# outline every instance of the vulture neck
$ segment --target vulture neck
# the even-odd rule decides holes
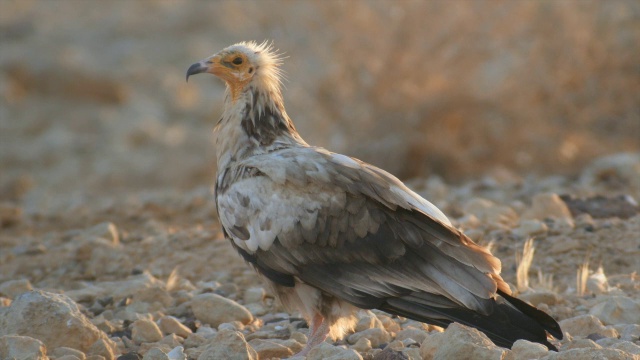
[[[218,171],[248,157],[268,153],[280,149],[298,146],[308,146],[298,133],[284,108],[281,92],[277,85],[261,83],[258,78],[246,85],[242,92],[236,96],[228,85],[225,96],[224,111],[222,117],[214,129],[217,155],[217,165]]]

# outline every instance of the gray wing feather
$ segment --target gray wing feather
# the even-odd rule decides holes
[[[380,169],[343,155],[334,154],[318,148],[298,148],[281,150],[245,160],[228,174],[236,180],[216,195],[221,222],[235,245],[260,259],[261,263],[280,273],[289,274],[301,280],[362,307],[373,307],[384,298],[402,296],[418,290],[442,297],[453,303],[482,312],[487,309],[487,301],[496,295],[497,288],[509,290],[500,277],[500,262],[487,251],[453,228],[447,218],[434,206],[407,188],[396,178]],[[241,171],[249,177],[236,175]]]

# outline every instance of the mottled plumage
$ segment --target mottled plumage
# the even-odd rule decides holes
[[[376,167],[353,158],[308,145],[299,135],[285,111],[280,90],[279,60],[269,45],[240,42],[190,67],[187,76],[203,72],[213,73],[226,81],[227,87],[224,112],[215,129],[218,170],[215,195],[218,212],[225,235],[241,255],[266,279],[284,305],[300,312],[311,323],[311,334],[304,353],[330,335],[335,338],[342,336],[355,325],[355,313],[358,308],[377,309],[425,322],[445,326],[454,321],[478,328],[500,346],[510,347],[516,339],[526,339],[553,347],[547,340],[547,332],[558,338],[563,338],[558,323],[545,313],[511,296],[510,289],[500,276],[500,261],[456,229],[439,209],[409,189],[394,176]]]

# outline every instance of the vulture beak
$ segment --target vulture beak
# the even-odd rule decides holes
[[[210,69],[207,63],[205,60],[195,63],[188,68],[186,75],[186,81],[188,82],[189,76],[201,73],[206,72]]]

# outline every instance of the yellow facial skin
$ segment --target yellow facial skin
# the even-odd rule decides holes
[[[187,80],[190,75],[206,72],[215,75],[225,81],[229,87],[233,102],[236,101],[242,92],[243,88],[250,82],[255,72],[255,66],[250,63],[245,54],[238,52],[222,52],[192,65],[187,72]]]

